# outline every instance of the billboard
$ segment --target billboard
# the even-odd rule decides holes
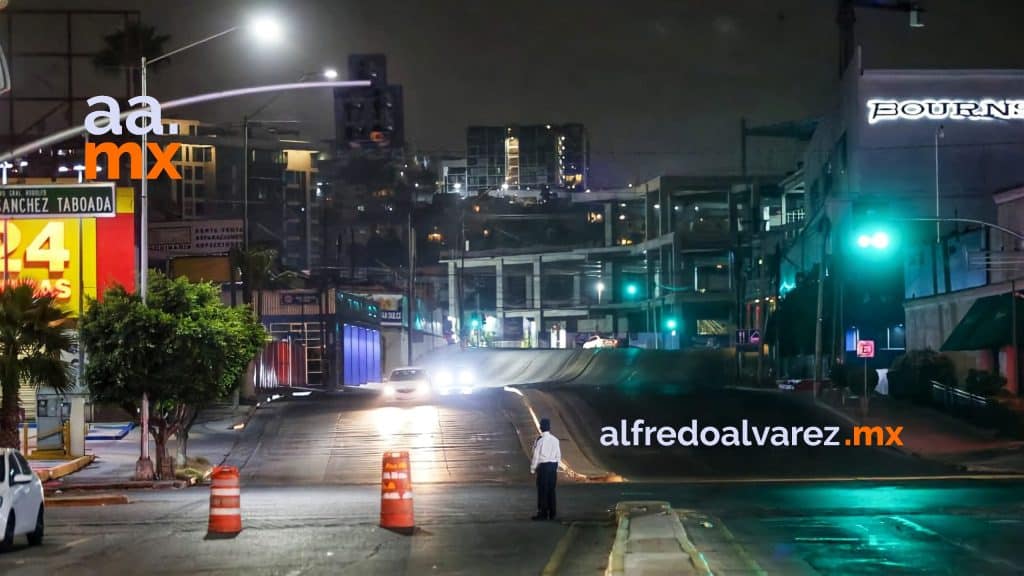
[[[41,289],[55,292],[58,301],[77,316],[84,305],[86,296],[96,298],[108,287],[116,283],[134,291],[135,273],[135,231],[133,207],[133,188],[105,188],[112,193],[113,203],[107,207],[102,187],[43,185],[16,188],[38,191],[31,193],[12,193],[13,187],[0,187],[0,196],[12,201],[5,210],[0,205],[0,237],[3,241],[0,253],[0,273],[5,283],[23,279],[36,280]],[[66,217],[76,212],[82,217]]]
[[[380,324],[383,326],[402,326],[404,318],[403,313],[405,297],[401,294],[366,294],[362,296],[372,301],[378,305]]]
[[[200,220],[151,223],[149,227],[149,254],[152,259],[164,260],[176,255],[218,255],[227,254],[232,247],[243,245],[243,222],[239,219],[224,219],[222,220]]]

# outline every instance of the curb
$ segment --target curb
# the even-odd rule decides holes
[[[189,486],[188,482],[179,480],[169,481],[128,481],[72,483],[68,484],[56,483],[44,486],[44,491],[49,494],[76,492],[100,491],[105,490],[163,490],[184,488]]]
[[[41,481],[45,482],[57,479],[71,474],[78,471],[92,463],[95,459],[95,455],[89,455],[81,456],[67,462],[48,468],[34,469],[34,471]]]
[[[114,495],[67,496],[55,497],[49,497],[45,498],[45,507],[50,508],[75,507],[85,507],[115,505],[127,504],[130,502],[127,496],[123,494],[118,494]]]
[[[704,574],[712,574],[709,566],[701,553],[689,539],[679,517],[667,501],[624,501],[616,504],[615,511],[618,522],[615,540],[609,555],[608,564],[605,572],[605,576],[619,576],[627,573],[627,555],[635,554],[636,561],[630,564],[631,571],[638,571],[642,573],[660,574],[667,564],[666,559],[679,568],[678,573],[684,574],[688,572]],[[653,530],[649,527],[643,530],[641,535],[631,542],[636,546],[630,546],[632,514],[638,514],[638,519],[647,516],[657,516],[670,519],[667,526],[662,526]],[[655,545],[673,540],[679,545],[678,554],[670,550],[665,550],[660,546],[642,546],[645,541]],[[689,563],[691,570],[681,569],[685,562]],[[645,554],[650,565],[644,565]],[[643,552],[644,548],[649,548],[650,552]],[[671,559],[674,554],[680,558]]]
[[[575,471],[563,457],[558,467],[571,479],[582,482],[601,483],[624,482],[622,477],[610,472],[604,471],[600,474],[588,475]],[[522,391],[516,388],[507,386],[502,389],[518,396],[529,413],[533,423],[535,434],[540,434],[539,419],[529,399]],[[520,438],[520,442],[528,458],[530,458],[530,443],[523,432],[516,426],[516,433]],[[601,469],[597,466],[591,463],[592,468]],[[581,457],[587,457],[580,452]]]

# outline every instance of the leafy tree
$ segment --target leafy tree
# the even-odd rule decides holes
[[[156,471],[161,478],[173,477],[173,462],[167,455],[167,442],[172,435],[178,436],[182,456],[186,455],[189,430],[199,410],[230,393],[238,384],[239,378],[265,342],[266,334],[247,308],[230,308],[221,303],[218,290],[211,283],[192,284],[183,278],[173,280],[155,273],[150,279],[147,303],[120,287],[108,288],[102,301],[91,302],[82,322],[82,340],[90,359],[84,373],[85,381],[95,401],[118,404],[133,414],[144,391],[148,395],[150,404],[149,426],[156,445]]]
[[[0,410],[0,447],[19,447],[18,426],[19,388],[22,381],[37,386],[46,385],[60,392],[66,391],[72,384],[69,368],[60,355],[72,347],[73,341],[69,328],[70,312],[58,305],[52,293],[41,292],[34,282],[20,281],[0,291],[0,386],[2,390],[2,406]]]
[[[101,71],[116,75],[124,71],[129,74],[129,93],[133,95],[138,93],[140,57],[145,56],[150,59],[155,58],[166,52],[165,45],[171,36],[156,33],[156,27],[136,22],[103,37],[103,49],[93,57],[93,65]],[[154,65],[154,68],[168,64],[170,60],[164,59]]]

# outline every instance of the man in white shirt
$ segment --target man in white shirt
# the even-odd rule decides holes
[[[537,507],[538,511],[532,520],[553,520],[556,516],[556,483],[558,467],[561,457],[559,440],[550,433],[550,421],[543,417],[540,421],[541,436],[535,441],[530,469],[532,474],[536,474],[536,481],[538,497]]]

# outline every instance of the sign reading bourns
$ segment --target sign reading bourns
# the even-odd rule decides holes
[[[984,99],[978,100],[962,99],[872,99],[867,102],[869,125],[886,121],[927,119],[935,120],[1024,120],[1024,100],[1016,99]]]

